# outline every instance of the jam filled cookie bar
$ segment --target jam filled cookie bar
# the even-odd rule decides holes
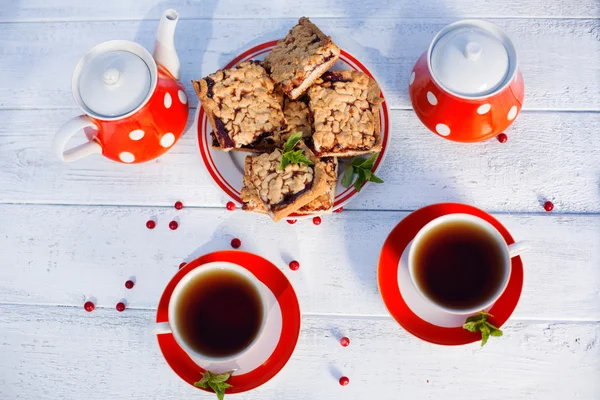
[[[328,184],[325,192],[296,211],[294,212],[300,215],[323,214],[332,212],[335,200],[338,172],[338,165],[337,158],[330,157],[320,160],[323,162]],[[252,157],[247,157],[245,167],[244,186],[241,191],[241,198],[243,203],[242,210],[261,213],[266,213],[266,212],[261,202],[256,189],[250,178],[249,171],[252,164]]]
[[[289,163],[281,170],[283,152],[279,148],[271,153],[264,153],[259,155],[246,157],[245,166],[245,176],[244,181],[249,192],[241,195],[245,204],[253,190],[258,198],[252,197],[250,206],[258,212],[259,204],[272,217],[275,222],[293,213],[325,193],[329,187],[329,180],[325,163],[316,158],[303,142],[299,142],[295,148],[303,150],[305,156],[310,160],[311,164],[300,162]]]
[[[198,81],[192,83],[210,122],[213,128],[213,133],[215,140],[212,144],[225,151],[235,149],[252,151],[255,146],[261,145],[267,138],[272,138],[274,134],[286,129],[286,124],[281,105],[281,99],[274,93],[275,87],[273,82],[259,62],[250,61],[240,63],[234,68],[218,71]]]
[[[332,41],[330,37],[325,35],[322,31],[307,18],[303,17],[296,26],[292,28],[284,39],[278,42],[277,46],[265,57],[265,65],[274,81],[281,86],[285,94],[292,99],[296,99],[304,93],[313,82],[332,66],[333,66],[340,56],[340,50]]]
[[[313,118],[314,127],[312,140],[315,152],[319,157],[329,156],[348,157],[380,151],[382,142],[379,112],[379,107],[383,100],[380,96],[380,89],[375,80],[361,72],[344,70],[327,72],[308,90],[310,112]]]

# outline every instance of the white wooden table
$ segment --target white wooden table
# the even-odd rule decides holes
[[[306,0],[299,2],[256,0],[128,0],[0,0],[0,399],[213,399],[182,382],[167,366],[150,331],[160,293],[183,260],[208,251],[227,248],[231,237],[241,237],[244,250],[256,252],[280,266],[298,292],[303,315],[301,339],[290,362],[276,378],[258,389],[232,398],[247,399],[600,399],[600,2],[596,0],[477,1],[473,0]],[[130,39],[150,48],[161,11],[172,6],[182,14],[175,38],[189,95],[193,94],[189,81],[212,72],[250,45],[282,37],[300,15],[310,16],[343,47],[358,57],[376,74],[391,106],[392,143],[381,174],[384,184],[371,186],[341,213],[323,218],[323,223],[274,224],[255,215],[224,211],[225,198],[204,173],[194,132],[190,129],[171,151],[157,161],[140,165],[119,165],[99,156],[63,165],[49,152],[52,135],[65,120],[79,114],[70,93],[70,76],[77,61],[91,46],[108,39]],[[454,348],[431,345],[412,337],[389,317],[376,288],[376,265],[382,243],[393,226],[414,209],[444,200],[468,203],[492,212],[518,238],[532,240],[535,249],[524,256],[525,283],[520,303],[504,329],[505,337],[493,338],[483,350],[476,344]],[[413,64],[440,27],[462,18],[486,18],[502,26],[516,43],[526,86],[524,110],[508,133],[508,143],[454,144],[428,133],[411,110],[406,84]],[[300,271],[290,271],[283,260],[290,254],[301,262]],[[87,314],[81,305],[90,295],[96,299],[97,310]],[[555,203],[555,211],[546,214],[540,205],[547,197]],[[340,334],[350,336],[351,345],[344,349],[336,342]],[[129,309],[118,314],[114,304],[126,297]],[[148,218],[158,217],[158,226],[153,232],[144,227]],[[166,225],[177,215],[181,228],[171,232]],[[350,377],[350,386],[342,387],[336,382],[341,373]],[[128,291],[123,284],[132,275],[138,280],[134,289]],[[182,199],[186,209],[177,212],[172,205]]]

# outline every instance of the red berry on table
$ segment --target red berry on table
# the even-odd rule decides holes
[[[187,263],[186,262],[182,262],[179,266],[179,269],[182,269]]]
[[[342,376],[339,380],[339,384],[343,386],[347,386],[349,383],[349,378],[345,376]]]
[[[124,303],[122,302],[118,302],[116,306],[116,310],[119,312],[123,312],[125,309],[126,308]]]
[[[289,263],[289,267],[290,269],[295,271],[299,269],[300,265],[298,261],[294,260]]]
[[[544,209],[548,212],[552,211],[554,207],[554,204],[550,201],[546,201],[544,204]]]
[[[343,211],[343,207],[341,207],[335,210],[334,211],[335,213],[339,213]]]
[[[176,230],[178,227],[178,222],[174,220],[172,220],[169,224],[169,228],[172,230]]]
[[[341,346],[346,347],[350,344],[350,339],[347,337],[342,337],[340,340],[340,342]]]
[[[316,225],[320,225],[322,221],[321,218],[322,217],[317,216],[313,218],[313,224]]]
[[[234,211],[236,208],[236,204],[234,202],[230,201],[228,202],[227,202],[226,206],[227,210],[232,211]]]
[[[91,301],[87,301],[86,303],[85,301],[84,307],[85,311],[90,312],[92,312],[95,308],[95,306],[93,302]]]
[[[287,223],[292,225],[296,223],[298,221],[296,220],[287,220]]]
[[[134,282],[131,280],[127,280],[125,283],[125,287],[128,289],[132,289],[134,286]]]
[[[501,143],[505,143],[508,139],[507,135],[505,133],[501,133],[497,136],[497,140]]]
[[[148,220],[146,223],[146,227],[149,229],[154,229],[156,225],[156,222],[153,220]]]
[[[180,201],[176,201],[174,205],[175,209],[180,210],[183,208],[183,203]]]
[[[241,240],[237,238],[235,238],[231,240],[231,246],[236,249],[240,247],[241,245]]]

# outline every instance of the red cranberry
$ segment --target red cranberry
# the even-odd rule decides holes
[[[497,140],[501,143],[505,143],[508,139],[507,135],[505,133],[501,133],[497,136]]]
[[[125,309],[126,308],[124,303],[122,302],[118,302],[116,306],[116,310],[119,312],[123,312]]]
[[[289,263],[289,267],[290,269],[295,271],[299,269],[300,265],[298,261],[294,260]]]
[[[86,301],[84,305],[84,309],[88,312],[92,312],[95,308],[95,306],[93,302],[91,301]]]
[[[182,269],[187,263],[186,262],[182,262],[179,266],[179,269]]]
[[[169,224],[169,228],[172,230],[176,230],[178,227],[178,222],[174,220],[172,220]]]
[[[292,225],[296,223],[298,221],[296,220],[287,220],[287,223]]]
[[[175,209],[180,210],[183,208],[183,203],[180,201],[176,201],[174,205]]]
[[[339,380],[339,384],[343,386],[347,386],[349,383],[349,378],[345,376],[342,376]]]
[[[241,245],[241,240],[237,238],[235,238],[231,240],[231,246],[236,249],[240,247]]]
[[[340,340],[340,342],[341,346],[346,347],[350,344],[350,339],[347,337],[342,337]]]
[[[554,204],[550,201],[546,201],[543,206],[546,211],[549,212],[553,210],[554,206]]]
[[[228,202],[227,202],[226,206],[227,210],[232,211],[234,211],[236,208],[236,204],[234,202],[230,201]]]
[[[146,227],[149,229],[154,229],[156,225],[156,222],[153,220],[148,220],[146,223]]]
[[[335,213],[339,213],[343,211],[343,207],[341,207],[335,210],[334,211]]]
[[[125,287],[128,289],[132,289],[134,286],[134,282],[131,280],[127,280],[125,284]]]
[[[321,218],[322,217],[317,216],[313,218],[313,224],[316,225],[320,225],[322,221]]]

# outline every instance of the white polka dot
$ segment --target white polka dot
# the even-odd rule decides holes
[[[120,160],[125,163],[131,163],[135,161],[135,158],[133,154],[129,152],[121,152],[119,155]]]
[[[131,140],[137,141],[143,138],[145,134],[145,133],[143,130],[139,129],[137,130],[131,131],[129,134],[129,136]]]
[[[431,91],[427,92],[427,99],[430,104],[434,106],[437,105],[438,102],[436,97]]]
[[[166,133],[165,136],[164,134],[160,140],[160,142],[161,146],[167,148],[174,144],[175,138],[175,136],[171,133]]]
[[[491,105],[489,104],[484,104],[480,106],[479,106],[477,110],[477,113],[481,115],[485,114],[491,109]]]
[[[171,107],[172,103],[172,99],[171,95],[167,92],[165,95],[164,100],[164,105],[167,109]]]
[[[186,104],[187,102],[187,97],[184,91],[182,90],[178,90],[178,95],[179,99],[182,104]]]
[[[516,106],[513,106],[509,111],[509,112],[507,117],[509,121],[513,120],[516,117],[517,113],[518,110]]]
[[[414,71],[413,71],[410,76],[409,82],[409,86],[412,85],[415,79],[415,75],[416,76]]]
[[[450,133],[450,129],[447,125],[443,124],[438,124],[437,123],[436,128],[437,133],[443,136],[448,136]]]

